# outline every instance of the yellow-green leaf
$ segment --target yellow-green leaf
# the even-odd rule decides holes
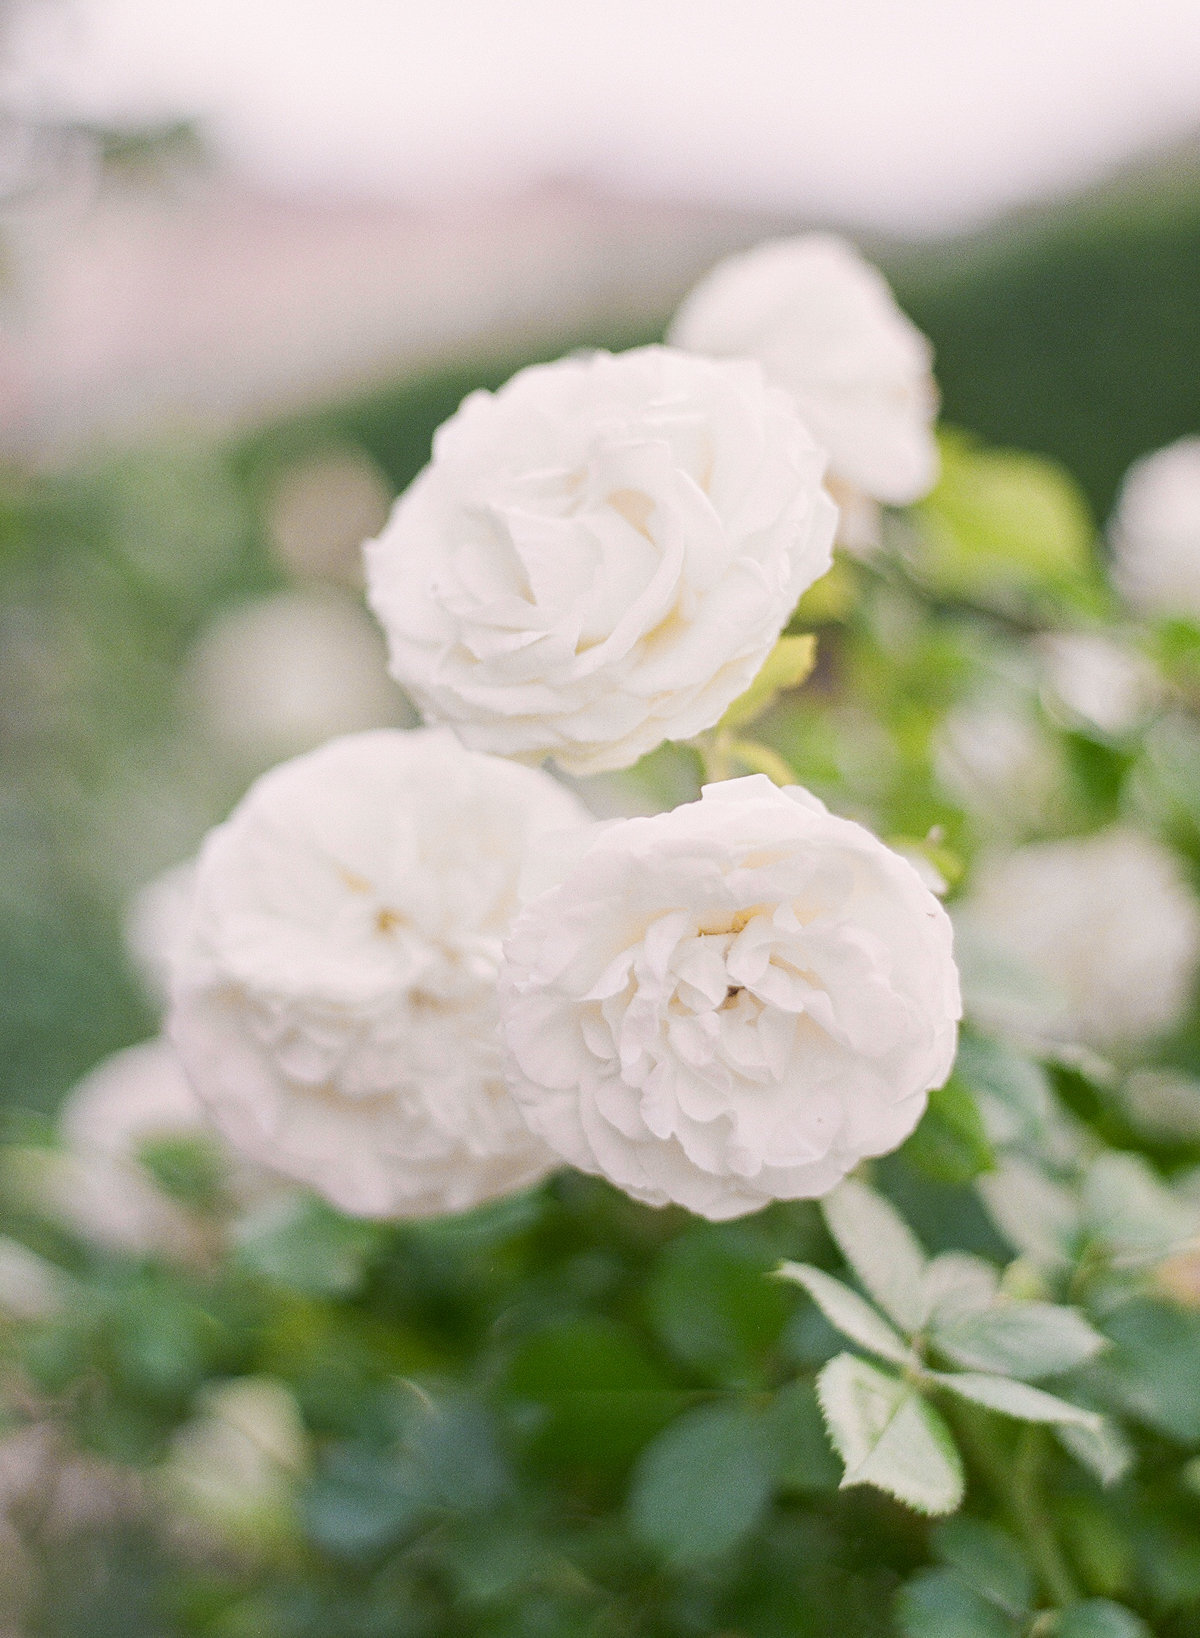
[[[780,692],[798,686],[810,675],[816,660],[816,638],[810,634],[781,637],[748,689],[730,705],[717,726],[722,729],[744,726],[752,721],[769,706]]]
[[[1092,564],[1093,525],[1084,496],[1068,473],[1049,459],[1021,452],[983,448],[961,433],[944,433],[941,443],[942,471],[938,486],[914,512],[921,526],[915,550],[918,570],[940,590],[953,594],[984,595],[1006,588],[1028,591],[1085,578]]]

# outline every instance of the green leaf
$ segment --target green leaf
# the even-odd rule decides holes
[[[788,1319],[792,1304],[786,1291],[776,1281],[762,1277],[771,1269],[775,1256],[740,1225],[703,1225],[668,1243],[655,1263],[646,1293],[647,1314],[657,1336],[677,1360],[702,1373],[706,1379],[723,1384],[756,1383],[763,1379],[768,1359]]]
[[[1014,1620],[967,1585],[955,1573],[945,1569],[926,1569],[919,1572],[899,1590],[896,1605],[896,1621],[903,1638],[1016,1638],[1020,1628]]]
[[[945,1423],[913,1387],[852,1355],[840,1354],[823,1368],[817,1380],[818,1399],[832,1442],[846,1465],[840,1488],[863,1484],[873,1485],[924,1514],[935,1515],[950,1513],[961,1503],[964,1482],[961,1460]]]
[[[320,1473],[304,1499],[304,1515],[308,1534],[324,1551],[346,1559],[365,1556],[400,1543],[416,1529],[428,1504],[418,1475],[406,1461],[359,1446],[342,1446],[327,1452]]]
[[[150,1138],[138,1147],[136,1157],[162,1191],[189,1209],[205,1212],[215,1211],[224,1201],[228,1164],[216,1141],[204,1134],[174,1134]]]
[[[288,1195],[268,1203],[241,1224],[237,1234],[236,1260],[241,1266],[263,1278],[309,1296],[338,1296],[354,1292],[363,1280],[366,1260],[382,1234],[379,1225],[344,1216],[313,1197]]]
[[[1049,1080],[1042,1066],[999,1042],[965,1033],[960,1040],[954,1075],[973,1093],[988,1138],[993,1144],[1002,1145],[1024,1141],[1035,1142],[1042,1137],[1052,1107]]]
[[[991,604],[1006,602],[1011,594],[1058,588],[1084,578],[1090,569],[1094,530],[1085,498],[1067,472],[1046,458],[1010,450],[984,449],[962,433],[947,431],[942,436],[942,471],[937,487],[915,511],[923,529],[915,556],[919,572],[940,591],[979,598]]]
[[[1179,1443],[1195,1446],[1200,1440],[1200,1314],[1140,1296],[1111,1309],[1104,1317],[1105,1330],[1114,1348],[1094,1367],[1130,1413]]]
[[[870,1352],[899,1365],[913,1363],[913,1352],[872,1307],[853,1290],[825,1272],[810,1265],[785,1262],[778,1269],[778,1276],[802,1285],[829,1322],[846,1336]]]
[[[1109,1150],[1098,1157],[1089,1168],[1083,1187],[1083,1212],[1090,1233],[1118,1254],[1137,1261],[1160,1259],[1195,1242],[1200,1231],[1200,1210],[1177,1197],[1140,1155]]]
[[[943,1086],[931,1092],[925,1113],[916,1129],[903,1147],[905,1158],[935,1181],[952,1185],[965,1185],[994,1166],[995,1158],[975,1099],[960,1079],[953,1075]]]
[[[543,1419],[531,1442],[537,1454],[552,1465],[577,1464],[600,1468],[619,1467],[631,1460],[679,1408],[681,1399],[629,1329],[597,1314],[563,1321],[527,1338],[513,1356],[504,1382],[509,1395],[539,1408]]]
[[[632,1527],[640,1539],[676,1564],[691,1564],[729,1552],[754,1528],[768,1501],[774,1481],[761,1422],[743,1405],[723,1403],[700,1407],[677,1418],[645,1449],[634,1471],[628,1503]]]
[[[1118,1481],[1132,1466],[1134,1457],[1132,1448],[1122,1432],[1112,1421],[1106,1418],[1098,1429],[1066,1424],[1056,1429],[1056,1437],[1071,1455],[1098,1478],[1102,1485],[1108,1486]]]
[[[923,1283],[925,1322],[934,1326],[945,1325],[965,1315],[972,1315],[991,1306],[996,1298],[999,1287],[999,1276],[995,1266],[970,1253],[947,1252],[935,1257],[927,1267]]]
[[[992,1524],[960,1515],[940,1523],[931,1534],[931,1544],[936,1555],[978,1594],[1014,1617],[1027,1613],[1033,1602],[1035,1589],[1033,1575],[1017,1543],[1004,1531]]]
[[[1151,1629],[1135,1614],[1123,1606],[1104,1599],[1094,1599],[1072,1605],[1062,1613],[1053,1638],[1152,1638]]]
[[[841,1466],[831,1451],[813,1382],[799,1378],[778,1391],[767,1413],[766,1424],[777,1484],[784,1489],[802,1492],[837,1490],[841,1476]]]
[[[1080,1226],[1080,1209],[1069,1190],[1048,1178],[1041,1168],[1023,1159],[1006,1157],[995,1171],[979,1178],[977,1188],[998,1228],[1013,1247],[1041,1269],[1065,1269],[1071,1265]]]
[[[930,1373],[931,1379],[964,1399],[1019,1420],[1038,1423],[1069,1424],[1096,1429],[1104,1425],[1102,1417],[1024,1383],[1004,1377],[971,1373]]]
[[[1105,1340],[1076,1309],[1047,1303],[1001,1299],[987,1310],[954,1318],[932,1330],[936,1346],[956,1364],[970,1369],[1035,1380],[1067,1371],[1094,1357],[1105,1345]]]
[[[765,711],[780,692],[801,685],[810,674],[816,662],[816,639],[814,635],[781,636],[748,689],[729,706],[718,724],[718,730],[745,726]]]
[[[821,1202],[823,1215],[836,1244],[869,1294],[907,1334],[920,1329],[925,1317],[923,1283],[926,1266],[925,1254],[905,1220],[883,1196],[856,1179],[848,1178]]]

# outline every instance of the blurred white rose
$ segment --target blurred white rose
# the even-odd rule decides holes
[[[1009,836],[1035,825],[1047,816],[1062,788],[1061,764],[1050,739],[1022,700],[996,695],[957,705],[945,716],[933,745],[935,774],[946,791],[988,831]]]
[[[71,1294],[71,1281],[57,1267],[19,1242],[5,1235],[0,1235],[0,1317],[10,1317],[17,1320],[36,1320],[50,1318],[62,1311]]]
[[[710,361],[657,346],[615,355],[601,353],[522,370],[499,393],[474,392],[436,435],[433,459],[398,502],[384,533],[365,547],[370,600],[388,636],[392,669],[430,719],[448,721],[473,748],[530,759],[553,755],[566,770],[582,774],[626,767],[667,738],[686,739],[712,726],[760,669],[802,592],[828,569],[836,512],[820,486],[825,462],[785,394],[767,385],[755,364]]]
[[[1044,633],[1035,643],[1043,665],[1051,705],[1056,705],[1070,718],[1114,735],[1135,728],[1154,704],[1158,684],[1149,663],[1107,636],[1085,632]]]
[[[335,735],[411,722],[411,707],[387,676],[384,644],[365,610],[346,595],[332,590],[286,591],[237,605],[220,615],[200,638],[187,671],[187,681],[203,732],[240,766],[255,770],[313,748]]]
[[[81,1081],[65,1101],[59,1123],[65,1147],[53,1156],[45,1178],[47,1199],[60,1216],[86,1238],[110,1250],[188,1260],[203,1255],[202,1227],[184,1205],[164,1194],[136,1158],[140,1147],[165,1140],[202,1137],[211,1130],[168,1042],[157,1038],[111,1055]]]
[[[69,1095],[58,1118],[64,1148],[46,1156],[40,1173],[42,1193],[56,1211],[83,1236],[111,1250],[189,1260],[204,1255],[210,1232],[194,1211],[162,1190],[138,1157],[158,1144],[194,1143],[210,1150],[222,1184],[235,1206],[249,1207],[279,1185],[230,1153],[185,1078],[176,1053],[167,1040],[157,1038],[113,1054],[89,1073]]]
[[[751,357],[762,364],[769,379],[792,393],[804,421],[828,452],[833,491],[848,516],[838,535],[852,547],[870,536],[862,498],[902,506],[925,496],[936,480],[939,459],[932,430],[938,407],[930,343],[899,308],[883,275],[842,239],[823,233],[768,242],[719,263],[687,297],[668,332],[672,344],[701,354]]]
[[[268,1377],[238,1379],[208,1387],[197,1416],[177,1430],[159,1480],[167,1499],[190,1517],[239,1547],[265,1545],[290,1535],[297,1525],[294,1495],[310,1461],[308,1440],[296,1401],[284,1384]]]
[[[518,905],[518,878],[529,855],[543,849],[547,834],[592,823],[576,800],[544,773],[468,752],[448,733],[432,730],[351,735],[274,770],[256,783],[228,822],[210,834],[199,857],[191,938],[176,971],[170,1030],[194,1086],[229,1141],[254,1159],[309,1184],[342,1209],[369,1217],[416,1216],[457,1211],[528,1184],[546,1173],[553,1159],[525,1127],[505,1088],[496,1028],[496,978],[503,939]]]
[[[159,874],[136,891],[127,908],[123,928],[126,948],[148,997],[159,1007],[165,1007],[169,995],[172,967],[185,943],[190,922],[192,894],[194,890],[195,860],[188,860]]]
[[[1200,951],[1200,910],[1173,854],[1139,831],[1116,827],[1087,838],[1034,844],[981,864],[969,895],[956,910],[969,1006],[978,1021],[1048,1043],[1078,1043],[1103,1050],[1134,1043],[1166,1030],[1178,1019],[1189,999]],[[1029,981],[1003,992],[990,985],[987,972],[1001,962]]]
[[[648,818],[605,826],[563,882],[529,903],[508,941],[501,992],[502,1030],[512,1059],[511,1084],[530,1124],[565,1159],[652,1205],[676,1202],[714,1220],[736,1217],[771,1201],[824,1195],[863,1158],[895,1149],[919,1121],[929,1089],[944,1082],[953,1062],[960,1005],[949,918],[910,865],[859,825],[831,815],[811,794],[756,776],[707,786],[700,801]]]
[[[1113,578],[1128,602],[1143,613],[1200,619],[1200,436],[1183,439],[1132,464],[1125,477],[1108,530],[1113,551]]]
[[[348,448],[328,449],[284,471],[270,493],[265,519],[269,541],[282,565],[293,574],[305,578],[329,578],[352,583],[361,578],[361,542],[379,530],[386,519],[393,495],[384,478],[364,451]]]

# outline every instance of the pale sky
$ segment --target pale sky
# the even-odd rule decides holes
[[[111,119],[197,116],[222,154],[270,185],[338,187],[415,197],[516,187],[548,174],[584,175],[614,187],[825,215],[867,226],[920,229],[956,226],[1023,199],[1091,178],[1138,151],[1200,130],[1200,0],[345,0],[37,0],[38,10],[18,34],[12,78],[27,104]]]

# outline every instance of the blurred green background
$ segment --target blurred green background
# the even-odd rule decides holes
[[[123,952],[118,926],[126,889],[188,853],[205,826],[221,816],[254,769],[205,756],[181,698],[180,675],[193,645],[216,610],[288,583],[288,573],[268,544],[266,518],[273,489],[290,468],[332,450],[364,453],[397,493],[425,462],[433,430],[473,386],[496,386],[529,358],[509,356],[450,367],[347,402],[324,405],[207,448],[191,440],[135,449],[47,476],[11,468],[0,475],[0,1099],[7,1111],[46,1111],[99,1056],[153,1028]],[[1074,475],[1102,523],[1125,468],[1136,456],[1200,427],[1200,168],[1190,157],[1165,160],[1082,198],[1035,210],[971,236],[917,246],[869,246],[889,271],[902,303],[935,342],[946,419],[995,443],[1052,455]],[[643,334],[579,334],[571,343],[621,346],[658,336],[666,315],[648,315]]]

